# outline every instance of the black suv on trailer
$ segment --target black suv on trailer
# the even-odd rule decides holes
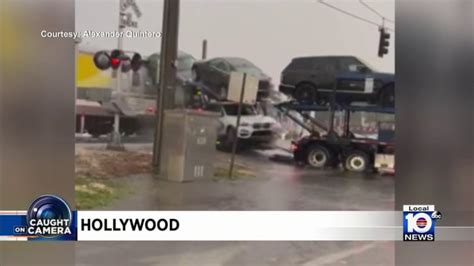
[[[378,73],[354,56],[318,56],[316,57],[304,57],[294,58],[288,66],[281,72],[281,80],[279,90],[283,93],[291,96],[301,102],[316,102],[322,104],[329,102],[331,93],[336,85],[336,101],[341,102],[349,103],[356,101],[362,101],[372,103],[379,103],[384,106],[394,106],[394,87],[395,79],[393,74],[383,73]],[[335,84],[337,79],[338,84]]]

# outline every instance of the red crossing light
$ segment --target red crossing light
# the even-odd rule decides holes
[[[111,54],[110,55],[111,61],[111,65],[112,69],[116,70],[117,69],[121,66],[120,65],[122,58],[124,55],[123,51],[119,50],[115,49],[117,50],[112,50]]]

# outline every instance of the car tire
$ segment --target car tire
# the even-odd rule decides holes
[[[199,81],[200,79],[199,75],[197,71],[197,68],[195,67],[193,67],[191,72],[191,76],[193,81]]]
[[[237,137],[237,133],[234,127],[229,127],[226,132],[225,139],[225,147],[230,151],[232,150],[234,142],[235,142]]]
[[[225,151],[226,149],[225,136],[220,136],[217,138],[216,145],[216,149],[220,151]]]
[[[362,151],[359,151],[355,150],[357,151],[352,151],[348,153],[345,157],[344,162],[344,168],[349,171],[352,172],[360,173],[368,171],[370,168],[370,160],[368,154]]]
[[[395,94],[394,87],[395,86],[391,85],[387,87],[382,89],[381,94],[380,92],[379,102],[382,107],[394,107],[395,103]]]
[[[90,127],[92,128],[87,128],[86,131],[87,132],[94,138],[100,138],[100,136],[112,133],[113,132],[113,128],[104,128],[96,127],[98,128]]]
[[[325,147],[321,145],[316,144],[309,147],[306,154],[306,160],[308,164],[309,165],[314,168],[318,169],[322,169],[330,165],[331,165],[333,160],[332,155],[329,150]]]
[[[314,85],[308,83],[304,83],[297,86],[294,94],[294,98],[299,102],[319,103],[323,104],[322,99],[319,99],[317,89]]]
[[[136,130],[132,128],[128,128],[130,129],[122,129],[121,132],[124,136],[128,136],[127,137],[132,135],[136,133]]]

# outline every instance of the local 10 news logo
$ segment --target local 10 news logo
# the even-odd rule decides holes
[[[441,212],[435,210],[435,205],[403,205],[403,241],[435,241],[435,227],[436,223],[440,220],[442,216]]]

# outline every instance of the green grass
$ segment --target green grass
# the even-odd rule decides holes
[[[245,178],[255,177],[254,173],[248,169],[241,166],[239,166],[235,165],[233,171],[233,175],[232,179]],[[229,168],[227,167],[216,167],[214,173],[214,180],[225,179],[223,178],[228,178],[229,172]]]
[[[81,210],[87,210],[94,209],[102,207],[109,205],[113,201],[119,199],[131,192],[127,186],[123,183],[116,180],[101,179],[97,178],[89,177],[76,177],[76,182],[75,186],[76,194],[76,201],[77,209]]]
[[[78,176],[75,181],[76,201],[77,210],[88,210],[95,209],[107,206],[114,201],[122,198],[132,193],[131,189],[123,181],[119,180],[106,179],[102,178],[85,176]],[[250,170],[242,166],[235,165],[232,179],[247,178],[255,177],[255,174]],[[229,167],[215,167],[214,180],[228,179],[228,175]]]

